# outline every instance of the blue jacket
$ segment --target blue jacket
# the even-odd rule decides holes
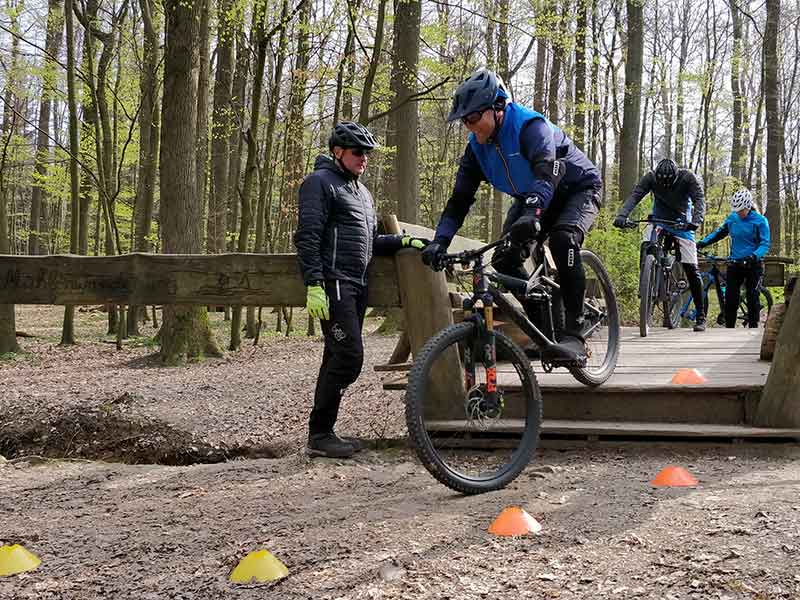
[[[770,233],[768,220],[755,210],[751,210],[745,218],[741,219],[736,212],[732,212],[720,227],[705,237],[700,243],[704,245],[710,245],[730,235],[731,239],[731,259],[742,259],[753,255],[760,259],[764,257],[770,248]]]
[[[535,194],[539,197],[545,210],[560,210],[560,198],[572,192],[601,187],[600,173],[597,168],[560,128],[549,122],[542,114],[511,102],[505,107],[503,121],[494,138],[485,144],[480,144],[474,134],[470,135],[467,147],[461,160],[454,187],[436,230],[436,240],[447,245],[462,224],[475,200],[475,195],[481,182],[486,181],[496,188],[519,200]]]

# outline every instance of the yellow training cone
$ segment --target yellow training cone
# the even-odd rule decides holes
[[[12,575],[32,570],[38,567],[41,563],[40,559],[20,545],[15,544],[10,546],[0,546],[0,576],[5,576]]]
[[[250,583],[254,580],[261,583],[280,579],[287,576],[289,572],[286,566],[279,560],[266,550],[253,551],[243,558],[232,572],[228,581],[235,583]]]

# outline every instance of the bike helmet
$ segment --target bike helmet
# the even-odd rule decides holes
[[[655,173],[655,177],[658,183],[666,187],[671,187],[675,181],[677,174],[677,165],[671,158],[663,158],[658,164],[654,172]]]
[[[735,192],[730,199],[731,209],[737,212],[743,210],[749,209],[753,207],[753,198],[751,193],[748,189],[744,188]]]
[[[503,81],[495,72],[485,69],[479,69],[458,86],[454,94],[452,107],[446,121],[450,122],[460,119],[469,114],[493,107],[498,110],[502,109],[510,98]]]
[[[332,133],[329,139],[329,149],[332,151],[335,145],[347,149],[353,149],[358,148],[366,150],[371,150],[379,145],[372,133],[364,126],[354,122],[343,121],[336,124]]]

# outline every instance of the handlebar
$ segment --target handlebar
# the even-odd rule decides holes
[[[731,257],[722,257],[714,255],[709,252],[706,252],[699,250],[698,253],[699,254],[707,259],[712,262],[719,263],[733,264],[746,265],[752,263],[751,259],[747,258],[741,259],[735,259]]]
[[[643,223],[659,225],[665,225],[677,230],[688,230],[690,224],[682,221],[678,221],[659,219],[649,217],[645,219],[635,220],[628,219],[625,224],[624,228],[635,228],[638,224]]]
[[[439,258],[439,262],[444,266],[459,264],[466,265],[473,261],[487,252],[499,246],[510,243],[509,234],[505,234],[495,241],[481,247],[469,250],[465,250],[457,253],[443,255]]]

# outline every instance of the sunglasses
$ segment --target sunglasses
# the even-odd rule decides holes
[[[477,123],[481,118],[486,109],[474,112],[467,115],[461,118],[462,123],[466,125],[473,125]]]
[[[360,149],[361,148],[358,148],[354,149],[350,149],[352,155],[357,156],[355,157],[369,156],[371,151],[370,150]]]

